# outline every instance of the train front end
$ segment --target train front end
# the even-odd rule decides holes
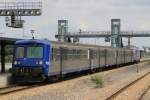
[[[45,80],[48,76],[49,57],[50,49],[50,45],[47,41],[41,40],[20,40],[22,41],[17,41],[14,46],[13,60],[12,71],[12,75],[14,80],[18,82],[40,82]]]

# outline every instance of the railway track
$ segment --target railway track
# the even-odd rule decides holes
[[[144,97],[149,90],[150,90],[150,85],[142,94],[139,99],[139,100],[143,100]]]
[[[113,100],[118,96],[125,91],[130,87],[134,85],[138,82],[145,78],[146,76],[150,75],[150,72],[149,72],[145,74],[140,77],[134,81],[120,89],[116,92],[107,98],[106,100]],[[139,98],[139,100],[141,100],[143,97],[147,92],[150,88],[149,86],[141,95]]]
[[[12,85],[7,87],[1,88],[0,89],[0,96],[13,93],[17,92],[28,89],[35,88],[37,87],[46,85],[46,83],[39,83],[41,84],[29,85]]]
[[[41,83],[33,85],[28,85],[30,86],[26,85],[22,86],[24,85],[21,85],[15,84],[7,87],[1,88],[0,89],[0,96],[13,93],[16,92],[18,92],[24,90],[33,88],[38,87],[49,84],[51,84],[63,81],[75,78],[82,76],[88,75],[88,73],[84,73],[79,75],[78,74],[76,75],[72,75],[74,76],[67,77],[62,80],[52,82],[48,83]],[[138,81],[148,74],[150,73],[147,73],[147,74],[143,76],[139,79],[138,78],[135,82],[132,83],[120,90],[116,93],[109,97],[107,100],[110,100],[116,96],[122,91],[125,90],[125,89]],[[109,68],[111,69],[106,69],[103,71],[108,71],[114,68]],[[143,97],[144,95],[146,92],[146,90],[144,94],[143,92]],[[145,62],[144,60],[143,62]]]

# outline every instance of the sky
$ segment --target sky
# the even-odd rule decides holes
[[[139,31],[148,31],[150,27],[150,0],[41,0],[43,4],[41,5],[43,6],[42,10],[42,14],[41,16],[31,17],[22,17],[25,21],[25,25],[23,29],[15,29],[9,28],[5,26],[5,17],[0,17],[0,26],[1,28],[0,33],[6,33],[4,34],[0,34],[2,36],[17,37],[22,38],[22,34],[24,31],[24,35],[25,37],[29,37],[31,36],[30,31],[32,29],[36,30],[34,35],[38,38],[47,38],[51,40],[57,40],[55,39],[55,35],[57,32],[57,20],[65,19],[69,21],[69,31],[72,32],[76,32],[80,29],[87,31],[110,31],[111,25],[111,19],[113,19],[117,18],[121,19],[121,30],[132,31],[130,30]],[[146,37],[148,38],[134,38],[131,40],[131,44],[134,45],[142,47],[143,46],[149,46],[150,42],[150,38]],[[96,38],[98,39],[81,39],[81,43],[105,45],[110,45],[110,43],[106,43],[105,44],[104,39],[100,39]],[[22,0],[0,0],[2,2],[6,1],[7,2],[19,2],[24,1]],[[25,1],[38,1],[40,0],[23,0]],[[127,40],[125,38],[124,40],[124,44],[127,44]]]

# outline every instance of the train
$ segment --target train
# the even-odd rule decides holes
[[[60,77],[67,74],[86,71],[92,71],[97,69],[101,69],[106,67],[117,66],[132,63],[139,62],[140,60],[140,51],[136,49],[118,48],[114,48],[105,46],[91,45],[81,44],[65,43],[53,41],[44,40],[36,39],[29,39],[25,40],[21,40],[17,41],[14,45],[13,57],[12,70],[12,74],[13,78],[17,81],[24,82],[40,82],[45,80],[49,78],[50,77]]]

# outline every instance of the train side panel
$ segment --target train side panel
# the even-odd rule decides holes
[[[132,62],[139,59],[139,57],[135,51],[133,54],[132,50],[126,49],[105,48],[103,47],[85,47],[78,45],[79,46],[64,45],[66,46],[62,45],[54,44],[58,46],[56,46],[52,48],[52,52],[50,56],[51,56],[51,63],[49,67],[49,71],[50,75],[66,74],[67,73],[79,71],[85,70],[98,68],[101,67],[116,65],[118,65]]]
[[[116,63],[116,50],[114,49],[107,49],[106,57],[107,55],[106,59],[107,57],[106,61],[107,59],[106,63],[107,61],[107,66],[115,65]]]
[[[62,64],[63,69],[63,73],[73,72],[77,71],[86,70],[90,68],[89,63],[88,53],[88,49],[80,48],[68,48],[64,49],[66,50],[66,55],[65,53],[66,59],[64,59],[62,60],[63,66]]]

